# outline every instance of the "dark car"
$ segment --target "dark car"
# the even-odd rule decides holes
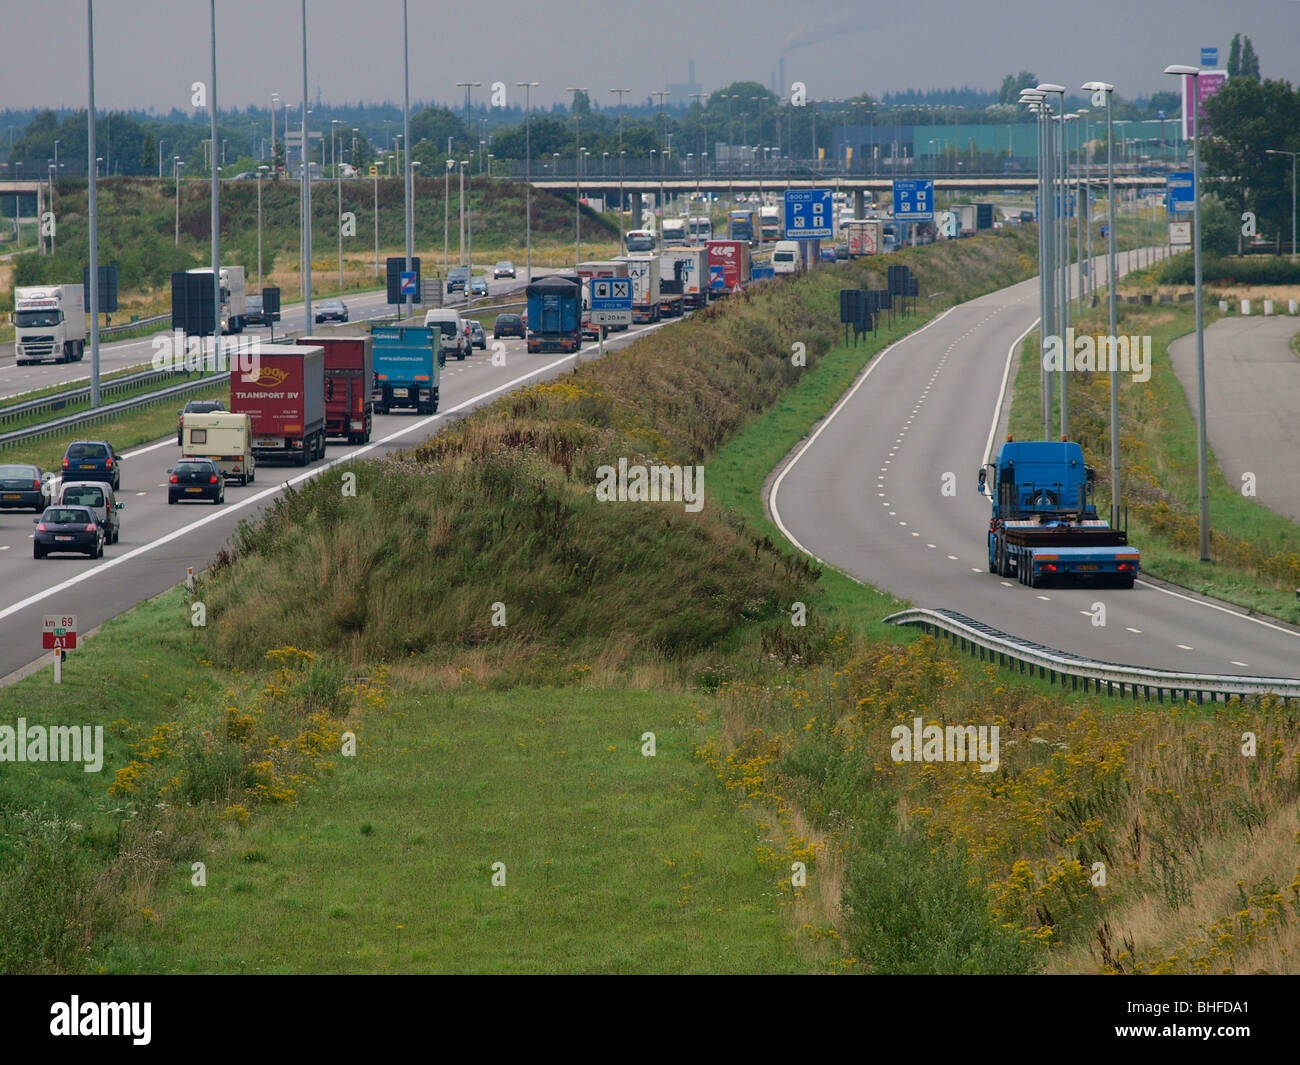
[[[446,286],[447,294],[457,291],[464,292],[470,277],[470,270],[466,267],[456,267],[449,270],[447,275]]]
[[[281,317],[280,312],[269,312],[264,309],[262,296],[247,296],[246,301],[244,319],[245,325],[263,325],[270,326],[275,321],[279,321]]]
[[[168,504],[174,504],[183,499],[193,500],[210,499],[216,504],[224,503],[224,475],[213,460],[204,458],[187,458],[180,461],[169,471]]]
[[[321,323],[327,321],[347,322],[349,318],[348,308],[343,301],[336,299],[327,299],[317,305],[315,313],[315,323]]]
[[[61,552],[84,553],[92,558],[103,557],[105,534],[89,507],[60,505],[47,507],[41,517],[34,520],[36,527],[33,539],[33,557],[39,560],[48,554]]]
[[[185,413],[209,413],[226,410],[221,400],[189,400],[182,411],[178,412],[177,445],[183,447],[183,426]]]
[[[507,313],[498,315],[494,324],[494,339],[499,339],[504,336],[526,337],[526,328],[521,316],[517,314]]]
[[[836,253],[834,248],[821,248],[820,261],[825,262],[836,262],[837,260]]]
[[[62,463],[64,480],[92,481],[98,480],[110,483],[116,492],[120,487],[121,456],[116,453],[111,444],[105,441],[78,441],[68,444]]]
[[[25,464],[0,465],[0,509],[30,509],[37,513],[42,512],[52,501],[49,482],[52,475],[44,473],[38,466]]]
[[[838,260],[848,260],[850,257],[850,249],[848,243],[839,243],[834,246],[835,254]]]
[[[482,350],[486,350],[486,334],[483,326],[481,322],[476,320],[470,320],[469,323],[471,341],[472,347],[476,347]]]
[[[494,280],[508,277],[512,279],[516,278],[516,269],[514,263],[510,261],[500,261],[494,266],[493,275]]]

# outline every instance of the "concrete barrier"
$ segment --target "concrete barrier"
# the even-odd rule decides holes
[[[1295,298],[1288,301],[1288,313],[1295,316],[1298,312],[1298,302]]]
[[[1270,299],[1265,299],[1263,302],[1263,312],[1265,316],[1272,316],[1274,313],[1274,301]]]
[[[1219,310],[1223,313],[1229,313],[1230,308],[1229,301],[1225,299],[1218,301]]]
[[[1241,313],[1245,316],[1249,316],[1251,313],[1251,302],[1248,298],[1241,300]]]

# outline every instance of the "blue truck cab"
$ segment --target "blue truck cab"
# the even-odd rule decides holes
[[[384,414],[394,408],[412,408],[419,414],[433,414],[438,410],[441,357],[441,334],[437,327],[427,327],[412,318],[398,324],[372,327],[373,376],[372,397],[375,414]]]
[[[1010,438],[1000,446],[995,461],[978,470],[978,489],[991,497],[992,511],[988,532],[988,570],[1001,576],[1017,576],[1021,583],[1036,587],[1061,579],[1132,587],[1140,569],[1140,553],[1128,544],[1127,530],[1115,528],[1098,516],[1093,497],[1096,473],[1085,463],[1081,445],[1072,441],[1016,441]]]

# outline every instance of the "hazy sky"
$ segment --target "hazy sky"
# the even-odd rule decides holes
[[[786,82],[804,81],[811,97],[826,99],[867,92],[970,86],[995,90],[1006,73],[1026,69],[1075,89],[1086,79],[1110,80],[1126,98],[1176,87],[1160,70],[1170,62],[1198,63],[1201,46],[1218,45],[1223,64],[1234,31],[1251,36],[1265,76],[1300,82],[1300,4],[1297,0],[910,0],[801,0],[796,4],[754,0],[605,0],[451,3],[410,0],[411,99],[462,100],[456,81],[482,81],[475,100],[483,101],[491,82],[506,82],[517,99],[516,81],[540,81],[534,103],[569,99],[565,86],[587,86],[603,106],[613,101],[611,86],[631,87],[630,101],[644,100],[651,90],[687,80],[687,60],[695,59],[697,80],[708,92],[739,78],[767,82],[784,55]],[[96,14],[96,91],[98,108],[188,108],[191,82],[209,78],[208,0],[98,0]],[[327,102],[401,100],[401,0],[307,0],[310,95],[319,87]],[[78,0],[0,0],[0,107],[85,106],[86,1]],[[292,101],[302,95],[300,3],[296,0],[217,0],[219,108],[265,104],[273,90]]]

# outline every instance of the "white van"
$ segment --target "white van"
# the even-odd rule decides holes
[[[252,446],[251,419],[247,413],[220,412],[192,413],[185,417],[183,425],[182,458],[207,458],[215,462],[226,480],[236,479],[243,486],[255,481],[255,459]]]
[[[802,256],[799,241],[779,241],[774,245],[773,260],[773,275],[792,274],[799,273],[802,269]]]
[[[435,308],[427,311],[424,320],[425,328],[437,326],[441,333],[441,351],[454,354],[458,360],[463,360],[469,352],[470,340],[465,322],[456,310],[444,308]]]

